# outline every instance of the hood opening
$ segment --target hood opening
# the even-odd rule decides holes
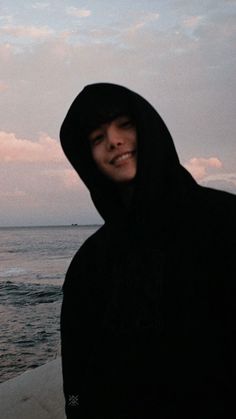
[[[183,169],[180,164],[171,136],[163,120],[152,106],[141,96],[125,87],[109,83],[96,83],[85,87],[74,100],[63,122],[60,132],[60,136],[62,147],[67,157],[89,190],[93,201],[101,216],[106,220],[119,217],[124,210],[120,200],[117,185],[98,170],[92,158],[88,137],[88,133],[103,123],[111,121],[119,115],[127,115],[132,118],[136,126],[138,151],[137,164],[137,173],[135,181],[135,193],[134,202],[136,207],[146,207],[154,205],[158,198],[159,206],[170,201],[170,197],[178,195],[180,177],[183,184]],[[162,213],[166,210],[162,208]]]

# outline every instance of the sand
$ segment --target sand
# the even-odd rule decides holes
[[[35,369],[28,371],[17,377],[0,384],[0,419],[65,419],[64,408],[64,398],[62,389],[61,358],[54,359],[55,360]]]

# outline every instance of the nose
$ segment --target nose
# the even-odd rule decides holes
[[[108,149],[113,149],[123,144],[124,140],[122,134],[119,129],[111,125],[108,129],[107,132],[107,143]]]

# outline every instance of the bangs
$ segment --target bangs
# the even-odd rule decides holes
[[[77,116],[79,120],[77,121],[79,130],[81,130],[86,137],[89,133],[103,124],[111,121],[120,116],[128,115],[135,123],[133,102],[127,93],[126,89],[120,88],[115,89],[111,86],[107,84],[105,89],[102,85],[98,85],[96,89],[88,90],[83,101],[83,106],[79,108]]]
[[[125,107],[119,108],[121,107],[113,107],[112,109],[110,108],[102,108],[98,109],[92,114],[88,114],[81,124],[81,127],[83,131],[84,136],[88,136],[92,131],[98,128],[103,124],[112,122],[115,119],[122,116],[126,116],[130,117],[135,123],[132,113],[132,112]]]

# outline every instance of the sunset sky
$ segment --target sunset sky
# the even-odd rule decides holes
[[[59,130],[65,115],[73,99],[86,84],[102,81],[112,82],[124,85],[138,92],[153,104],[165,121],[173,137],[181,162],[193,175],[202,184],[236,193],[236,47],[236,0],[137,0],[132,2],[123,0],[58,0],[32,1],[2,0],[0,4],[0,195],[1,202],[0,226],[72,224],[86,224],[102,222],[90,200],[89,194],[62,153],[59,142]]]

